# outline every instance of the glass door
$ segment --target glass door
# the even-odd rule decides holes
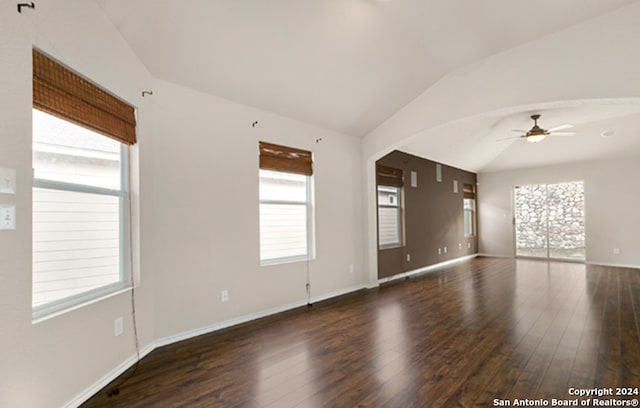
[[[516,256],[535,257],[548,257],[548,247],[547,196],[546,185],[542,184],[534,184],[536,185],[515,186],[514,193],[515,229],[516,241]]]
[[[549,257],[558,259],[585,260],[585,238],[584,205],[584,185],[582,181],[547,185],[548,196],[547,205],[548,217],[548,237]]]
[[[514,217],[516,256],[535,257],[585,261],[584,196],[584,185],[582,181],[562,183],[516,186],[514,190]]]

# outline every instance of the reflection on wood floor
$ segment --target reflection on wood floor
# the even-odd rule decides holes
[[[143,359],[134,375],[121,387],[119,396],[107,397],[103,390],[82,406],[89,407],[252,407],[271,408],[304,407],[491,407],[494,399],[576,399],[568,393],[569,388],[618,387],[640,387],[640,270],[527,260],[478,258],[425,275],[391,283],[372,290],[362,291],[199,337],[158,349]]]

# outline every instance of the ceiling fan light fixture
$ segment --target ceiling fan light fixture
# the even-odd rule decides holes
[[[535,134],[531,135],[527,135],[526,137],[526,140],[531,143],[538,143],[542,141],[546,138],[546,135],[544,134]]]

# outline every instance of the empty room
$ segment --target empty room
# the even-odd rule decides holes
[[[640,0],[509,1],[381,0],[199,0],[190,2],[171,0],[0,0],[0,407],[242,407],[246,408],[347,407],[637,406],[640,396],[640,115]]]

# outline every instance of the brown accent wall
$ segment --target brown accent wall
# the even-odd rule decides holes
[[[402,247],[378,250],[378,277],[383,278],[464,256],[477,253],[477,229],[474,237],[464,238],[463,213],[463,184],[476,185],[477,178],[476,174],[442,164],[442,182],[436,182],[436,162],[398,151],[394,151],[378,160],[376,164],[402,169],[404,180],[403,194],[404,242]],[[417,187],[411,187],[411,171],[417,171]],[[458,180],[458,193],[454,193],[453,180]],[[407,262],[407,254],[411,256]],[[446,245],[447,252],[443,253]],[[438,248],[442,250],[438,255]]]

